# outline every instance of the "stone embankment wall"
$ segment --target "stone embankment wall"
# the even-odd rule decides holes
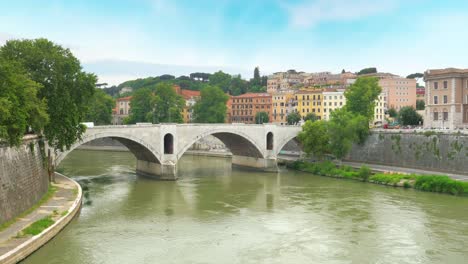
[[[402,133],[389,131],[387,132],[373,132],[368,139],[363,145],[354,145],[346,159],[351,161],[389,165],[446,172],[468,174],[468,135],[457,133],[448,134],[429,131],[417,133]]]
[[[41,153],[39,141],[34,138],[28,138],[18,147],[9,147],[4,144],[0,144],[0,224],[10,220],[14,218],[31,207],[38,202],[47,191],[48,187],[48,176],[46,168],[43,164],[43,159]]]

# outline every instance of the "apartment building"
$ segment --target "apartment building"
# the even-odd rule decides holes
[[[374,110],[374,117],[373,124],[376,125],[380,125],[385,123],[386,115],[386,113],[388,109],[387,100],[388,102],[388,95],[386,92],[382,92],[378,97]]]
[[[113,125],[122,125],[123,123],[124,118],[128,117],[131,112],[130,102],[132,98],[132,96],[126,96],[128,97],[124,97],[116,99],[116,107],[113,109],[112,122]]]
[[[286,91],[284,92],[277,92],[272,94],[272,117],[271,122],[273,123],[282,125],[287,124],[287,115],[295,111],[296,111],[296,107],[297,101],[296,103],[294,91]]]
[[[344,89],[327,89],[322,92],[323,99],[323,120],[329,120],[331,115],[331,112],[342,107],[346,104],[346,99],[344,95]]]
[[[435,69],[427,70],[424,75],[424,79],[426,83],[426,93],[425,102],[426,106],[425,111],[424,127],[429,128],[447,128],[451,129],[462,128],[468,128],[468,69],[446,68],[448,69]]]
[[[272,75],[268,76],[267,85],[267,92],[271,94],[279,91],[283,91],[292,89],[295,85],[303,83],[304,77],[304,73],[302,72],[297,72],[293,70],[290,70],[286,72],[279,72],[275,73]]]
[[[269,116],[269,120],[272,120],[272,96],[267,93],[247,93],[242,95],[236,96],[232,96],[232,100],[231,121],[234,123],[241,123],[252,124],[256,123],[255,117],[258,112],[267,112]]]
[[[416,88],[417,84],[415,79],[409,79],[400,77],[396,77],[392,76],[392,77],[383,78],[379,79],[379,84],[382,88],[383,92],[387,93],[387,102],[388,108],[393,108],[399,111],[402,107],[409,106],[416,107]]]
[[[318,89],[310,89],[306,90],[302,90],[298,91],[295,95],[295,99],[297,102],[297,108],[298,113],[301,115],[302,119],[310,113],[314,113],[319,119],[323,119],[323,113],[322,106],[323,101],[322,90]]]

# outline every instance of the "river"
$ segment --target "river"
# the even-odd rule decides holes
[[[279,173],[265,173],[231,168],[230,159],[193,156],[184,156],[179,163],[179,181],[156,181],[137,176],[134,171],[136,161],[130,152],[73,151],[62,163],[60,171],[88,186],[87,198],[79,216],[54,239],[25,260],[23,264],[64,263],[230,263],[468,263],[468,198],[455,197],[316,176],[284,169]]]

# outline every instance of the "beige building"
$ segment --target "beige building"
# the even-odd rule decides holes
[[[388,108],[393,108],[399,111],[402,107],[409,106],[416,108],[416,80],[399,77],[392,77],[388,78],[383,78],[379,80],[379,84],[382,88],[383,92],[387,93],[387,102]]]
[[[424,75],[424,79],[426,83],[425,103],[426,102],[424,127],[429,128],[447,128],[451,129],[462,128],[468,128],[468,69],[462,69],[449,68],[445,69],[441,69],[427,70]]]
[[[112,119],[112,124],[115,125],[119,125],[123,124],[124,119],[130,115],[131,111],[130,102],[132,98],[132,96],[128,96],[126,97],[118,98],[116,101],[116,106],[113,110]]]
[[[375,125],[384,124],[385,122],[386,114],[385,114],[388,109],[387,100],[388,100],[388,96],[386,92],[382,92],[379,96],[377,102],[376,100],[376,105],[375,107],[373,124]]]
[[[330,118],[331,112],[342,107],[346,104],[346,99],[344,95],[344,89],[327,89],[322,92],[323,98],[323,120],[329,120]]]
[[[272,94],[272,123],[283,125],[287,124],[287,115],[293,112],[296,111],[296,107],[297,103],[295,97],[294,91],[286,91],[284,92],[277,92]]]

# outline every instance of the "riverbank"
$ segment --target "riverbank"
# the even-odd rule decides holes
[[[81,207],[82,193],[81,187],[73,180],[68,178],[56,172],[56,183],[52,184],[51,188],[55,188],[55,191],[48,200],[44,202],[34,210],[10,225],[0,233],[0,263],[5,264],[16,263],[25,258],[45,244],[62,230],[74,217],[79,211]]]
[[[354,180],[376,184],[391,186],[395,187],[410,188],[422,191],[431,192],[443,193],[462,196],[468,196],[468,183],[452,179],[445,175],[435,175],[415,174],[388,172],[373,173],[371,169],[366,166],[362,166],[357,170],[351,166],[345,165],[339,166],[334,163],[329,161],[323,162],[314,162],[296,161],[287,163],[288,168],[300,171],[307,172],[317,175],[329,177],[340,178]]]

